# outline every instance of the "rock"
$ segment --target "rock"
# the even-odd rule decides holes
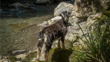
[[[7,56],[0,56],[0,62],[10,62],[10,59],[9,61]]]
[[[55,1],[52,0],[36,0],[35,3],[36,4],[53,4],[51,3]]]
[[[79,42],[75,42],[73,45],[73,47],[79,45]]]
[[[30,61],[36,61],[36,58],[34,58]]]
[[[24,54],[20,54],[15,56],[17,59],[24,60],[27,54],[25,52]]]
[[[66,50],[56,48],[55,49],[51,49],[49,52],[48,61],[51,62],[71,62],[71,59],[74,57],[70,57],[72,54],[73,50],[65,49]]]
[[[11,55],[17,55],[23,53],[27,53],[29,51],[23,50],[16,50],[14,51],[9,51],[8,53]]]
[[[48,25],[48,23],[49,22],[45,21],[44,22],[38,25],[39,26],[43,26],[44,27]]]
[[[96,14],[90,15],[87,20],[86,26],[89,27],[94,23],[98,20],[94,18],[100,18],[102,14],[103,13],[98,13]]]
[[[84,1],[80,0],[75,0],[74,7],[72,10],[72,14],[78,17],[88,17],[89,15],[96,14],[96,13],[104,10],[110,8],[110,5],[106,4],[109,3],[110,3],[110,0],[105,1],[101,0],[82,0]]]
[[[69,24],[70,22],[73,26],[73,22],[77,22],[76,23],[80,21],[79,18],[75,17],[77,16],[72,16],[69,20]]]
[[[23,62],[21,61],[14,61],[17,62]]]
[[[14,3],[8,6],[13,7],[14,7],[17,8],[15,7],[20,8],[30,8],[30,5],[28,3],[22,4],[18,2]]]
[[[37,51],[33,51],[35,52],[30,52],[26,55],[25,59],[22,59],[22,62],[29,62],[37,60],[35,59],[37,54]]]
[[[74,46],[72,46],[73,44],[73,42],[69,40],[65,40],[64,44],[66,49],[68,49]],[[58,40],[55,40],[52,45],[52,48],[58,48]],[[62,42],[60,40],[60,46],[62,49]]]
[[[55,23],[56,22],[62,18],[59,16],[57,16],[53,18],[49,20],[48,19],[48,24],[51,25]]]
[[[64,2],[61,2],[54,10],[54,16],[57,16],[64,11],[66,11],[71,12],[73,8],[73,4]]]
[[[77,22],[73,22],[72,21],[71,26],[68,27],[68,32],[65,38],[66,39],[72,41],[74,41],[76,38],[76,36],[80,36],[84,34],[82,33],[80,28],[79,27],[76,23]],[[81,26],[82,30],[84,30],[84,33],[86,33],[86,22],[82,22],[78,24]]]
[[[42,61],[44,61],[45,49],[46,51],[45,45],[45,41],[42,47],[40,58],[39,60]]]

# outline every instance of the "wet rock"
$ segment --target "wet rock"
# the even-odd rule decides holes
[[[61,2],[54,10],[54,16],[57,16],[64,11],[66,11],[71,12],[73,8],[73,4],[65,2]]]
[[[35,3],[36,4],[52,4],[53,1],[54,3],[54,0],[36,0]]]
[[[16,7],[15,8],[17,7],[18,8],[30,8],[30,5],[27,3],[24,4],[18,2],[14,3],[8,6],[12,7]]]

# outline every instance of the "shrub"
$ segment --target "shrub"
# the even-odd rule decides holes
[[[95,29],[94,28],[92,32],[91,27],[89,27],[89,29],[87,31],[87,35],[84,36],[86,40],[83,40],[80,38],[83,42],[87,44],[87,50],[81,50],[77,52],[74,53],[77,55],[78,62],[110,62],[110,52],[109,54],[110,50],[110,30],[109,21],[110,21],[109,17],[106,19],[101,19],[99,23],[97,23]],[[105,26],[102,30],[101,26],[103,23]],[[78,23],[78,25],[80,28],[83,34],[84,34],[83,30],[82,29],[79,25]],[[103,22],[104,21],[106,22]]]

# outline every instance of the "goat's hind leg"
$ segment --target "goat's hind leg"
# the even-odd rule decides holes
[[[62,48],[60,46],[60,37],[58,40],[58,48]]]
[[[39,42],[37,46],[38,49],[37,54],[37,62],[39,62],[40,55],[43,44],[44,39],[43,41],[43,39],[39,39]]]
[[[64,41],[64,37],[61,37],[62,47],[64,50],[65,48]]]

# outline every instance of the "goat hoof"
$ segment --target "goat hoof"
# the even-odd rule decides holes
[[[35,61],[38,62],[39,62],[39,60]]]

